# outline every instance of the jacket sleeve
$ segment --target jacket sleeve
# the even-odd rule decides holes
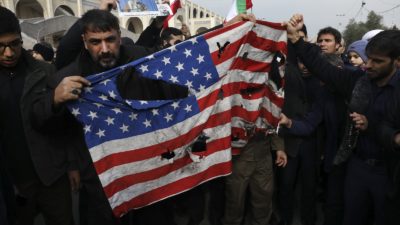
[[[55,62],[55,63],[57,70],[59,70],[69,64],[77,57],[84,45],[81,35],[82,35],[82,28],[80,22],[80,20],[79,20],[73,24],[60,41],[59,45],[57,49],[57,56]]]
[[[69,125],[74,119],[65,106],[62,105],[56,108],[53,106],[55,88],[57,87],[58,83],[62,80],[63,76],[60,71],[56,73],[51,75],[47,79],[47,83],[46,88],[41,91],[41,92],[36,94],[33,101],[31,117],[33,125],[36,129],[41,130],[47,132],[52,132],[57,131],[60,129],[68,129]]]
[[[361,70],[352,71],[336,67],[327,62],[320,54],[320,50],[318,46],[305,42],[301,39],[293,44],[296,54],[301,60],[307,68],[312,74],[317,76],[325,83],[334,89],[335,91],[349,99],[352,93],[352,90],[358,78],[365,74],[365,72]]]
[[[275,134],[272,134],[271,137],[271,150],[274,151],[285,151],[284,142],[283,138]]]
[[[320,103],[313,103],[312,105],[312,109],[307,113],[306,114],[302,120],[292,120],[292,124],[291,128],[284,128],[288,131],[287,132],[293,135],[300,136],[307,136],[311,135],[322,121],[323,120],[323,116],[322,107]]]
[[[396,94],[390,102],[386,105],[385,110],[386,113],[384,121],[380,123],[377,127],[377,131],[376,133],[378,136],[380,142],[384,147],[386,150],[393,151],[399,151],[400,153],[400,146],[397,146],[394,141],[394,138],[396,134],[400,133],[400,121],[399,117],[400,113],[400,92],[398,89]]]
[[[156,17],[150,25],[143,31],[139,37],[139,38],[135,44],[138,45],[145,47],[152,48],[159,44],[160,40],[160,34],[162,30],[162,27],[164,20],[167,17]]]

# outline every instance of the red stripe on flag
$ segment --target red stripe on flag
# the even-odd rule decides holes
[[[269,72],[271,68],[270,64],[268,63],[261,62],[252,60],[239,57],[235,59],[231,66],[230,70],[236,70],[234,69],[243,70],[254,72]]]
[[[243,120],[250,122],[254,122],[258,119],[256,118],[262,118],[267,119],[267,120],[271,125],[272,126],[276,126],[279,121],[279,118],[274,116],[271,112],[264,108],[259,109],[261,110],[255,111],[248,111],[245,109],[239,106],[236,106],[232,108],[232,117],[238,117],[243,118]]]
[[[286,29],[287,28],[281,25],[283,24],[279,23],[269,22],[267,21],[257,20],[256,23],[259,24],[267,26],[274,29],[279,30],[285,31]]]
[[[286,49],[286,43],[282,41],[275,41],[270,39],[266,39],[257,35],[258,34],[253,31],[252,31],[248,33],[246,42],[250,44],[250,45],[254,47],[265,51],[274,52],[281,51],[282,49]]]
[[[186,191],[194,186],[212,179],[213,178],[222,176],[227,175],[231,173],[231,162],[226,162],[215,165],[211,167],[207,170],[197,174],[190,177],[184,178],[173,183],[163,186],[132,199],[114,208],[113,213],[118,217],[121,215],[126,213],[129,209],[142,207],[151,203],[157,202],[170,196],[172,196],[180,193]]]
[[[199,107],[201,111],[207,108],[212,106],[219,100],[218,98],[221,92],[223,98],[231,96],[237,94],[242,94],[243,98],[248,99],[254,99],[264,97],[268,97],[270,100],[272,102],[279,107],[282,107],[284,101],[282,97],[277,96],[272,90],[265,85],[261,84],[255,84],[243,82],[233,82],[223,85],[221,88],[214,91],[208,95],[198,100]],[[254,93],[241,93],[249,88],[257,88],[260,87],[261,89]]]
[[[211,32],[205,33],[204,36],[205,39],[209,39],[224,33],[225,32],[230,31],[228,30],[233,30],[233,29],[238,27],[245,23],[245,21],[240,22],[236,23],[235,23],[229,26],[220,28],[220,29],[215,30]]]
[[[123,190],[131,186],[149,181],[158,179],[167,175],[172,172],[182,168],[192,163],[194,163],[187,154],[186,156],[174,161],[174,163],[165,165],[154,169],[133,174],[122,177],[114,180],[108,185],[103,187],[107,198],[109,198],[118,192]],[[207,155],[208,155],[230,148],[231,140],[231,136],[230,136],[215,140],[211,142],[207,143]]]
[[[159,144],[139,149],[130,150],[122,152],[111,154],[102,158],[94,163],[97,173],[100,174],[111,168],[116,166],[134,162],[140,161],[159,156],[164,153],[168,150],[172,151],[177,148],[181,147],[188,144],[192,140],[200,134],[202,130],[209,128],[215,127],[220,125],[225,124],[230,122],[230,111],[227,111],[212,115],[211,115],[207,122],[191,129],[189,132],[173,139],[164,142]]]

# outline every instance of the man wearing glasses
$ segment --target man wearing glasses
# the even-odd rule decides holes
[[[65,147],[67,140],[60,131],[54,131],[46,135],[35,130],[35,123],[30,117],[34,100],[34,94],[43,91],[48,76],[54,73],[53,65],[34,60],[22,47],[21,31],[18,20],[12,12],[4,7],[0,7],[0,152],[2,160],[1,165],[4,166],[13,183],[15,191],[16,209],[16,218],[10,218],[12,223],[28,225],[33,224],[37,214],[42,213],[47,225],[69,225],[73,224],[71,200],[71,188],[75,189],[79,183],[79,177],[75,177],[73,184],[70,189],[67,170],[74,174],[77,164],[73,161],[73,156],[69,156]]]

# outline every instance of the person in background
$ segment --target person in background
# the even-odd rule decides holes
[[[369,217],[373,212],[374,224],[379,225],[386,224],[385,211],[385,197],[388,189],[389,179],[383,150],[384,146],[380,144],[377,133],[378,127],[387,112],[386,105],[399,87],[400,75],[398,68],[400,57],[398,37],[400,31],[390,30],[384,31],[373,37],[367,44],[366,53],[368,60],[366,66],[366,71],[342,69],[331,65],[320,56],[318,49],[302,40],[297,33],[304,21],[303,16],[295,13],[287,24],[288,38],[295,48],[296,54],[304,63],[306,67],[320,78],[324,83],[332,88],[349,101],[349,120],[351,129],[357,132],[349,132],[342,143],[343,149],[339,148],[338,153],[341,157],[336,156],[335,161],[348,161],[347,171],[345,183],[345,196],[344,225],[363,225],[368,223]],[[357,139],[353,139],[353,133],[359,134]]]
[[[37,60],[39,60],[44,61],[51,64],[54,58],[54,51],[52,47],[49,43],[45,42],[42,42],[40,43],[35,44],[32,50],[32,56]]]
[[[318,32],[317,41],[317,45],[320,46],[322,52],[325,53],[336,53],[340,54],[338,52],[341,46],[341,43],[342,37],[340,32],[334,28],[330,27],[327,27],[322,29]]]
[[[36,217],[39,213],[43,215],[46,225],[73,225],[71,190],[77,190],[80,180],[77,165],[74,155],[71,155],[66,143],[69,141],[69,137],[64,134],[64,130],[55,130],[46,134],[38,131],[32,116],[32,106],[35,99],[34,95],[45,90],[46,80],[56,72],[53,65],[36,60],[22,48],[21,29],[17,18],[13,12],[0,6],[0,134],[1,167],[6,169],[6,175],[10,177],[15,191],[15,200],[16,224],[33,225]],[[2,182],[7,182],[2,171]],[[12,195],[10,190],[7,194]],[[2,196],[5,198],[11,196]]]
[[[188,24],[182,23],[181,29],[180,29],[185,37],[185,40],[190,38],[191,36],[191,34],[188,26],[186,25]]]
[[[355,67],[357,67],[363,69],[368,59],[365,52],[365,47],[367,46],[368,42],[364,40],[359,40],[350,44],[347,50],[347,56],[350,63]]]

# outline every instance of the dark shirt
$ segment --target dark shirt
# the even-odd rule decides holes
[[[4,155],[7,168],[16,184],[21,188],[23,188],[30,184],[32,181],[37,179],[25,136],[21,112],[20,105],[20,101],[23,91],[25,78],[27,74],[25,61],[21,60],[16,67],[9,69],[0,67],[0,118],[1,130],[0,132],[1,148],[4,152]]]
[[[370,102],[365,114],[368,120],[369,126],[372,125],[369,130],[376,129],[376,125],[382,122],[385,115],[385,106],[393,94],[396,86],[396,83],[400,81],[400,73],[398,70],[397,72],[386,85],[382,87],[378,87],[375,83],[372,82],[372,97],[370,100]],[[382,147],[378,141],[374,131],[369,132],[361,132],[359,138],[356,150],[356,154],[360,157],[364,159],[376,159],[383,160]]]
[[[389,101],[395,90],[395,84],[399,79],[400,73],[398,70],[388,83],[388,84],[382,87],[377,87],[373,80],[369,80],[370,85],[372,88],[372,92],[371,96],[365,96],[369,99],[369,103],[366,109],[359,113],[364,114],[368,120],[368,130],[364,132],[360,132],[355,152],[358,157],[364,159],[372,159],[383,160],[383,146],[379,144],[376,132],[378,124],[383,120],[385,113],[385,109],[384,105]],[[360,78],[366,75],[365,71],[359,70],[354,71],[345,69],[338,68],[329,64],[326,60],[319,56],[319,48],[309,43],[306,43],[302,40],[300,40],[294,44],[297,54],[301,59],[305,65],[312,73],[317,75],[321,80],[332,88],[336,92],[347,100],[351,98],[353,89]]]

